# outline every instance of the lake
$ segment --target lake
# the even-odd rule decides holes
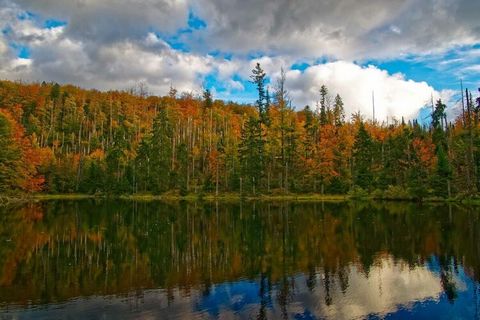
[[[480,210],[473,207],[425,204],[368,202],[322,203],[178,203],[82,200],[78,201],[46,201],[12,209],[0,209],[0,319],[233,319],[384,319],[434,318],[439,319],[465,319],[480,318]]]

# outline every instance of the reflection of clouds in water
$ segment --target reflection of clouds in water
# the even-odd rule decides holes
[[[302,275],[296,277],[290,287],[293,291],[292,300],[288,300],[287,313],[290,319],[300,316],[304,318],[312,317],[335,319],[353,319],[362,318],[372,314],[382,316],[396,311],[400,308],[407,309],[415,302],[430,300],[438,301],[443,291],[439,275],[433,272],[426,267],[421,265],[413,267],[404,262],[395,261],[390,257],[379,260],[370,269],[368,274],[354,266],[349,267],[347,271],[349,283],[343,294],[338,275],[328,275],[323,272],[317,273],[315,277],[316,284],[312,292],[308,290],[306,276]],[[268,318],[282,318],[282,313],[278,298],[280,289],[278,284],[271,294],[273,298],[273,305],[268,306],[266,312]],[[465,283],[455,275],[453,280],[458,290],[463,291],[467,289]],[[251,309],[247,310],[243,308],[236,313],[242,318],[254,315]],[[259,312],[259,308],[257,304],[255,309]],[[225,309],[221,308],[220,316]]]
[[[344,295],[338,285],[338,278],[332,281],[330,289],[331,303],[328,307],[325,303],[327,293],[323,284],[317,285],[312,295],[314,299],[308,299],[314,304],[304,306],[308,309],[313,309],[315,314],[330,318],[345,319],[360,318],[370,314],[384,315],[397,310],[399,305],[404,307],[416,301],[431,299],[438,300],[442,290],[439,277],[423,266],[418,266],[411,268],[405,263],[396,263],[390,258],[381,260],[369,269],[368,275],[355,267],[351,267],[348,273],[349,285]]]
[[[439,273],[425,265],[412,267],[401,261],[396,261],[389,256],[377,260],[367,273],[353,265],[344,270],[348,280],[348,285],[343,285],[339,275],[318,270],[313,279],[315,286],[307,286],[308,275],[301,274],[287,279],[285,283],[273,284],[270,293],[265,286],[261,296],[260,281],[251,281],[243,280],[236,282],[213,285],[208,294],[204,295],[200,288],[186,290],[182,289],[172,289],[168,294],[165,289],[147,290],[122,296],[95,297],[74,299],[64,303],[25,310],[19,309],[10,311],[12,316],[17,315],[54,318],[68,314],[71,319],[81,319],[85,317],[103,318],[182,319],[200,318],[205,319],[248,319],[255,318],[262,313],[269,319],[281,319],[285,314],[290,318],[358,319],[373,314],[383,316],[401,309],[408,309],[416,302],[429,300],[438,301],[443,291]],[[455,273],[452,280],[459,291],[467,290],[467,284]],[[286,308],[280,304],[282,294],[286,294]]]

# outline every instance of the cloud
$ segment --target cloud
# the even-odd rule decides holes
[[[213,47],[221,50],[245,53],[261,51],[268,55],[290,55],[298,57],[314,57],[327,56],[339,59],[358,60],[356,59],[395,57],[401,54],[443,50],[453,45],[478,43],[480,39],[480,26],[476,12],[480,12],[480,2],[473,0],[402,0],[394,1],[372,0],[349,0],[327,1],[306,0],[301,2],[285,0],[268,0],[264,1],[248,0],[200,0],[194,7],[198,12],[200,17],[207,21],[208,28],[198,32],[198,39],[204,46]]]
[[[60,26],[49,28],[44,27],[40,21],[27,15],[25,11],[12,3],[2,2],[8,5],[0,9],[0,28],[5,31],[0,34],[0,77],[14,80],[53,81],[63,83],[71,83],[89,88],[108,89],[125,89],[134,85],[140,81],[146,82],[154,93],[165,94],[172,84],[182,91],[200,90],[201,77],[212,71],[212,58],[207,55],[190,54],[174,50],[153,32],[149,32],[137,39],[124,39],[113,42],[95,43],[88,39],[83,39],[71,36],[68,26]],[[14,47],[27,47],[31,57],[24,59],[18,57]]]
[[[26,10],[48,17],[58,18],[67,22],[66,31],[67,36],[84,42],[91,41],[101,43],[109,43],[127,39],[135,39],[143,36],[151,29],[158,30],[166,34],[170,34],[187,25],[189,6],[187,0],[104,0],[100,1],[94,0],[79,0],[73,1],[51,0],[36,1],[24,0],[15,0],[14,2]]]
[[[480,26],[477,15],[480,10],[480,2],[475,0],[399,0],[395,1],[373,0],[346,0],[328,1],[306,0],[300,2],[287,0],[197,0],[126,0],[118,1],[110,0],[96,1],[92,0],[72,1],[46,0],[42,1],[12,0],[23,9],[49,17],[58,18],[67,22],[65,35],[83,42],[109,43],[144,37],[146,33],[153,30],[164,35],[178,35],[180,40],[199,52],[207,53],[216,50],[243,54],[260,53],[271,56],[291,56],[297,58],[309,58],[328,57],[351,60],[395,57],[402,54],[431,52],[444,50],[454,45],[474,44],[480,42]],[[203,28],[195,28],[186,33],[178,34],[179,30],[189,28],[189,19],[193,11],[197,20],[201,22]]]
[[[362,67],[354,63],[343,61],[334,62],[310,66],[302,72],[298,70],[291,70],[287,72],[286,84],[294,103],[298,106],[309,105],[314,108],[319,98],[320,87],[325,83],[332,96],[340,94],[345,104],[346,115],[359,111],[368,118],[372,118],[372,93],[374,91],[376,119],[383,120],[394,117],[398,119],[402,117],[409,119],[417,118],[418,110],[430,102],[432,93],[435,99],[441,95],[425,82],[417,82],[405,79],[402,74],[391,74],[374,66]]]
[[[371,115],[371,91],[375,91],[377,118],[398,117],[413,118],[421,107],[430,101],[431,93],[434,97],[445,95],[426,83],[413,81],[400,74],[391,74],[374,66],[359,66],[366,59],[383,59],[414,54],[449,74],[461,63],[463,75],[468,73],[468,80],[473,81],[477,72],[479,49],[470,44],[480,42],[479,21],[474,13],[480,11],[480,2],[472,0],[402,0],[394,1],[372,0],[305,1],[297,2],[286,0],[226,0],[151,0],[95,1],[91,0],[59,1],[0,0],[0,78],[71,83],[89,88],[108,89],[123,89],[143,80],[154,94],[166,94],[171,83],[181,91],[199,90],[207,78],[215,77],[210,84],[222,98],[253,102],[251,88],[247,83],[255,63],[259,61],[274,83],[282,66],[287,72],[287,85],[294,104],[300,108],[307,104],[315,106],[320,85],[326,84],[332,93],[340,93],[344,99],[348,114],[359,110],[367,116]],[[461,45],[467,49],[457,56],[452,55],[448,63],[441,63],[445,53]],[[293,63],[309,63],[304,71],[290,70]],[[46,26],[47,19],[66,22]],[[18,52],[27,47],[28,54],[25,58]],[[199,27],[191,27],[192,18]],[[182,48],[173,44],[173,38]]]

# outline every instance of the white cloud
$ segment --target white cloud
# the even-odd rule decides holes
[[[480,73],[480,64],[476,64],[478,65],[473,65],[466,67],[462,69],[462,73],[469,73],[471,72]]]
[[[151,32],[147,32],[139,39],[125,39],[101,44],[93,42],[89,39],[72,36],[68,27],[45,28],[36,19],[30,18],[18,19],[18,17],[27,14],[17,6],[9,2],[2,1],[6,6],[0,10],[0,27],[4,29],[8,28],[7,32],[0,34],[0,77],[15,80],[19,79],[39,81],[54,81],[62,83],[71,83],[89,88],[108,89],[123,89],[133,86],[140,81],[145,81],[154,94],[166,94],[171,83],[181,91],[199,90],[202,77],[212,71],[212,58],[206,55],[190,54],[174,50],[164,41]],[[28,47],[31,55],[29,59],[18,58],[16,52],[10,47],[12,43],[18,46]]]
[[[295,105],[302,107],[307,104],[314,108],[316,103],[319,99],[319,89],[324,83],[333,97],[337,93],[341,95],[345,104],[346,115],[359,111],[368,118],[372,118],[372,91],[375,96],[375,108],[376,118],[380,120],[395,117],[399,120],[402,116],[409,120],[416,117],[419,109],[430,102],[432,93],[436,98],[440,94],[425,82],[417,82],[405,79],[401,74],[391,74],[374,66],[362,67],[346,61],[339,61],[330,63],[315,65],[308,68],[303,72],[296,70],[287,71],[287,87]]]

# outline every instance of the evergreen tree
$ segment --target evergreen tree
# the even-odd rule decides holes
[[[203,95],[204,102],[203,105],[204,109],[208,109],[212,108],[213,104],[212,94],[211,93],[210,89],[206,88],[205,90],[204,88]]]
[[[146,134],[142,139],[140,143],[137,151],[137,155],[135,160],[135,164],[137,171],[137,182],[138,190],[143,191],[148,191],[151,189],[150,178],[150,156],[152,153],[151,149],[152,145],[151,136],[150,134]]]
[[[450,182],[451,178],[450,162],[448,158],[448,149],[447,138],[444,129],[444,120],[446,128],[446,105],[439,99],[436,104],[433,112],[432,113],[433,141],[436,147],[437,165],[436,175],[433,178],[433,186],[438,196],[450,196],[451,190]]]
[[[151,191],[158,194],[167,191],[170,185],[170,178],[172,171],[172,145],[173,129],[165,109],[161,109],[154,121],[153,126],[149,159],[150,165],[150,185]]]
[[[263,170],[264,166],[263,161],[263,151],[262,128],[259,120],[251,116],[247,121],[242,131],[242,140],[239,148],[242,168],[242,175],[245,179],[245,185],[246,187],[250,186],[253,194],[255,194],[258,190],[259,183],[263,175]]]
[[[188,192],[188,151],[186,143],[182,143],[177,146],[177,164],[175,177],[176,177],[175,181],[176,185],[180,191],[180,195],[186,195]]]
[[[353,147],[353,173],[354,185],[358,186],[364,189],[368,189],[372,187],[373,177],[372,169],[373,151],[373,143],[372,139],[370,135],[365,128],[365,127],[362,121],[359,128],[357,133]]]
[[[333,113],[334,115],[334,125],[338,127],[344,124],[345,120],[344,108],[344,104],[342,99],[338,93],[335,98],[334,105]]]
[[[322,85],[320,91],[321,98],[320,101],[320,124],[323,125],[327,124],[328,123],[328,119],[327,100],[328,90],[326,86],[324,85]]]
[[[450,186],[451,172],[449,160],[447,155],[442,144],[437,146],[436,154],[437,156],[437,163],[436,174],[433,178],[433,184],[435,191],[437,195],[445,197],[450,196]]]
[[[266,74],[258,62],[255,67],[252,71],[252,75],[250,77],[252,83],[256,85],[258,94],[258,98],[256,102],[256,105],[258,112],[261,124],[268,125],[268,112],[267,99],[269,101],[269,96],[268,99],[265,90]]]
[[[106,158],[106,162],[108,170],[107,179],[108,190],[118,193],[127,192],[129,191],[128,183],[125,178],[125,170],[128,165],[128,156],[127,156],[129,145],[127,140],[125,128],[122,125],[115,130],[112,143],[107,151]]]

